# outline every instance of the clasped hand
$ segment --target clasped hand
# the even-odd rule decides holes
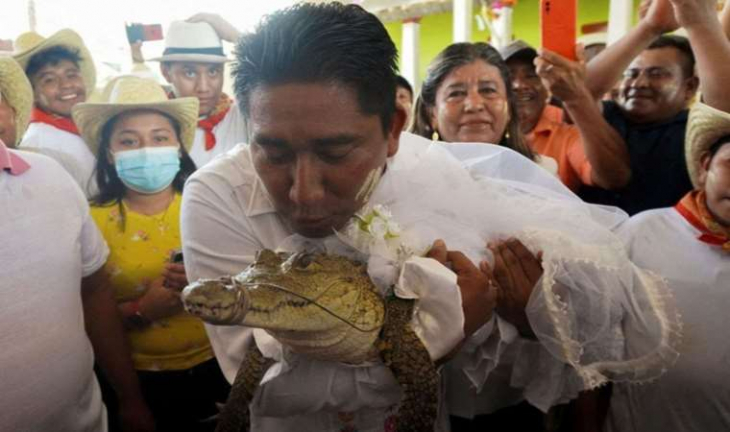
[[[543,274],[542,261],[542,253],[532,254],[519,240],[513,238],[499,242],[491,243],[487,246],[494,256],[494,266],[483,260],[478,267],[460,251],[449,251],[443,241],[437,240],[433,245],[427,256],[450,268],[457,276],[457,284],[461,290],[463,312],[465,317],[464,332],[467,338],[491,319],[494,310],[505,320],[514,325],[523,336],[529,337],[534,336],[525,312],[528,301],[536,284]]]

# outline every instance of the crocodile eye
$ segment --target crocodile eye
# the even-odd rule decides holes
[[[313,259],[312,255],[308,254],[304,254],[300,256],[300,257],[297,261],[297,265],[298,267],[303,269],[309,267],[311,263],[312,265]]]

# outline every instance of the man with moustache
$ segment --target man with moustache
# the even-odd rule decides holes
[[[603,118],[584,82],[584,69],[581,63],[570,61],[554,53],[543,51],[539,56],[536,50],[523,41],[518,40],[505,47],[501,53],[510,70],[512,77],[512,87],[516,95],[522,130],[534,152],[554,158],[558,163],[558,174],[562,182],[573,191],[577,191],[582,184],[593,185],[609,190],[618,189],[626,185],[631,175],[625,143],[619,135]],[[574,121],[574,125],[563,123],[563,109],[548,104],[548,92],[562,100],[565,109]]]
[[[588,65],[587,84],[597,101],[620,80],[619,96],[617,102],[603,102],[604,117],[625,140],[629,154],[632,174],[629,184],[619,192],[587,187],[581,194],[587,201],[618,206],[632,215],[644,210],[671,206],[693,188],[686,167],[684,152],[684,140],[687,123],[688,108],[701,84],[704,101],[715,108],[727,109],[730,89],[722,77],[727,76],[725,59],[730,58],[730,44],[724,34],[716,13],[716,2],[712,0],[653,0],[642,5],[647,12],[636,27],[620,40],[606,49]],[[663,34],[677,29],[681,26],[687,30],[688,38]]]

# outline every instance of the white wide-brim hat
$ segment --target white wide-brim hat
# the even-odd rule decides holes
[[[102,131],[107,122],[117,115],[136,110],[152,110],[167,114],[178,122],[180,127],[180,138],[182,146],[189,151],[193,143],[197,126],[199,105],[198,98],[188,97],[169,99],[163,88],[153,80],[130,76],[124,76],[117,79],[109,94],[108,101],[96,103],[79,103],[73,108],[72,115],[75,123],[79,129],[86,144],[95,156],[100,145]]]
[[[85,85],[87,94],[90,94],[95,89],[96,81],[96,71],[91,54],[81,38],[75,31],[68,29],[63,29],[46,38],[34,32],[27,32],[18,36],[15,41],[15,52],[13,56],[25,71],[32,56],[44,50],[54,46],[64,46],[77,51],[80,57],[79,66],[80,72]]]
[[[15,145],[19,143],[28,125],[33,102],[33,93],[31,85],[24,71],[14,58],[8,56],[0,56],[0,93],[9,106],[13,108],[15,115],[16,143],[5,143],[9,145]]]
[[[730,113],[718,110],[703,103],[698,102],[694,104],[689,113],[685,144],[685,153],[687,166],[690,178],[695,188],[699,188],[699,174],[702,155],[709,151],[712,146],[720,139],[726,136],[730,136]]]
[[[194,23],[183,21],[173,21],[168,29],[165,39],[165,49],[162,56],[151,59],[151,61],[170,62],[181,61],[211,63],[224,63],[229,61],[223,50],[222,41],[214,29],[210,24],[204,22]]]

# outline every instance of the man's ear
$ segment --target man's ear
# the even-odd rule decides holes
[[[712,156],[709,152],[706,152],[701,155],[698,174],[698,182],[701,189],[703,189],[706,181],[708,172],[710,167]]]
[[[168,83],[172,84],[171,78],[170,67],[167,63],[161,61],[160,66],[160,71],[163,76]]]
[[[394,156],[398,151],[400,135],[405,126],[407,115],[405,108],[396,103],[395,111],[391,118],[391,125],[388,134],[388,151],[387,156],[390,157]]]
[[[698,92],[700,85],[699,78],[695,76],[692,77],[685,80],[686,94],[686,101],[688,102],[692,100]]]

